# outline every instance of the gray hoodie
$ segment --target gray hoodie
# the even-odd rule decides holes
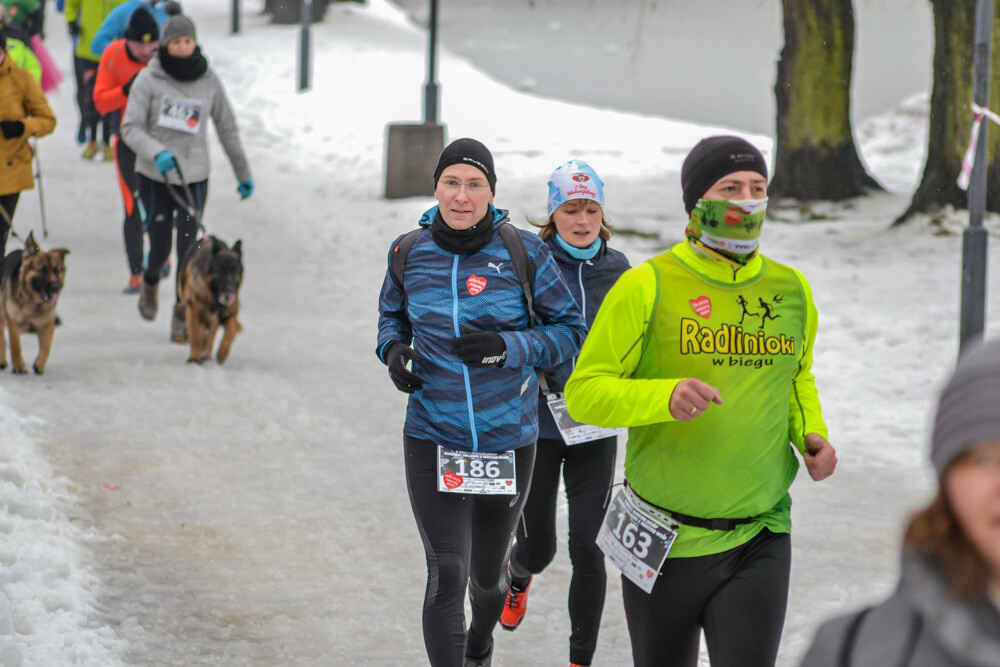
[[[802,667],[895,667],[904,665],[912,667],[1000,667],[1000,611],[989,602],[969,603],[952,599],[939,571],[924,560],[904,555],[899,586],[890,598],[870,609],[826,622],[818,630],[812,645],[801,663]]]
[[[136,171],[155,181],[164,182],[164,176],[156,170],[155,156],[165,150],[170,151],[178,161],[185,180],[192,183],[207,179],[210,171],[207,137],[207,119],[210,115],[238,181],[252,178],[241,143],[235,118],[221,82],[210,67],[200,78],[190,81],[180,81],[169,76],[163,69],[158,57],[153,57],[147,67],[139,72],[130,90],[128,105],[121,126],[121,138],[137,154]],[[176,182],[176,171],[168,172],[171,182]]]

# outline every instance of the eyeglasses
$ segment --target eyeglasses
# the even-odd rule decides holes
[[[464,186],[468,194],[474,195],[486,192],[489,188],[488,184],[481,181],[474,181],[466,183],[453,179],[444,179],[438,181],[439,185],[445,190],[451,192],[458,192]]]

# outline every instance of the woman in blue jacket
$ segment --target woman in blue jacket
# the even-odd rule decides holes
[[[509,564],[511,585],[501,620],[503,628],[514,631],[524,617],[531,578],[546,569],[556,553],[556,506],[561,472],[565,482],[569,516],[569,553],[573,568],[569,594],[571,629],[569,658],[572,665],[590,665],[595,651],[607,584],[603,554],[595,543],[613,478],[618,437],[595,432],[579,443],[573,436],[565,440],[553,414],[566,415],[564,404],[558,401],[563,385],[573,370],[575,359],[569,359],[550,371],[547,384],[553,402],[540,407],[540,433],[534,467],[531,493],[526,503]],[[574,159],[555,169],[549,182],[548,219],[539,232],[552,254],[590,326],[606,293],[630,264],[622,253],[607,246],[613,230],[604,217],[604,184],[588,163]]]
[[[515,238],[526,250],[533,275],[530,288],[523,288],[516,269],[517,258],[499,228],[507,222],[507,212],[493,207],[496,178],[491,153],[478,140],[458,139],[443,150],[434,174],[436,205],[420,219],[421,233],[404,258],[401,285],[392,274],[392,257],[405,237],[395,240],[381,294],[377,352],[397,389],[410,394],[404,428],[405,472],[411,505],[425,550],[428,575],[423,614],[424,643],[432,666],[489,665],[493,647],[492,633],[503,609],[508,584],[505,567],[516,521],[528,494],[538,432],[538,386],[534,367],[554,367],[577,354],[586,329],[582,315],[548,248],[537,236],[517,229]],[[468,589],[473,618],[466,634],[463,602]],[[527,295],[531,294],[534,318],[530,316]]]

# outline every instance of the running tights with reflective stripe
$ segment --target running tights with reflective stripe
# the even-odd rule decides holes
[[[489,646],[504,605],[509,584],[506,568],[514,530],[529,489],[535,453],[535,444],[516,450],[515,463],[518,495],[480,495],[445,493],[437,491],[437,447],[433,442],[404,436],[405,471],[411,506],[424,547],[428,574],[423,611],[423,634],[429,662],[434,667],[461,667],[466,652],[472,655],[484,652]],[[472,615],[467,648],[464,607],[466,590],[470,597]]]
[[[723,553],[699,557],[666,559],[651,594],[647,594],[623,576],[622,581],[624,603],[634,662],[637,667],[694,667],[698,664],[699,630],[704,630],[712,667],[772,667],[775,663],[786,610],[791,555],[789,534],[774,534],[765,529],[747,543]]]

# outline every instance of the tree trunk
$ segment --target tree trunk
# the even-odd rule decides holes
[[[784,197],[805,200],[843,200],[881,188],[867,172],[859,157],[855,144],[850,117],[850,91],[854,43],[854,18],[851,0],[782,0],[785,42],[779,59],[775,89],[777,110],[776,149],[774,173],[768,194],[775,199]]]
[[[958,209],[967,209],[967,193],[957,186],[962,160],[969,143],[972,123],[970,104],[973,98],[973,56],[976,0],[931,0],[934,15],[935,45],[927,154],[923,175],[908,209],[894,224],[902,222],[915,213],[933,213],[948,205]],[[987,156],[987,169],[995,174],[1000,166],[1000,128],[993,126],[988,129]],[[995,178],[987,178],[987,211],[1000,211],[1000,182]],[[1000,50],[996,34],[1000,27],[995,8],[991,60],[991,77],[1000,75]],[[989,98],[990,109],[1000,109],[1000,87],[992,85]],[[981,133],[991,123],[984,118]]]

